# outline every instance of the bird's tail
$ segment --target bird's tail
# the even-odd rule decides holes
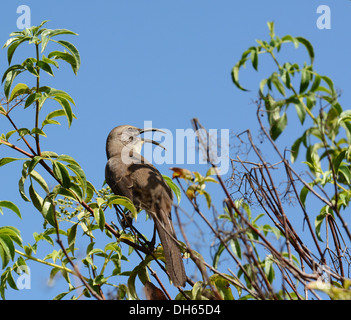
[[[155,224],[163,247],[166,263],[167,270],[173,283],[176,287],[180,286],[184,287],[186,282],[186,275],[184,266],[180,250],[175,240],[176,236],[171,220],[168,217],[161,220],[159,219],[154,219]],[[164,217],[166,215],[161,215]]]

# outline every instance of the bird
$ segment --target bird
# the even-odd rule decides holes
[[[114,194],[124,196],[130,199],[138,211],[142,209],[146,211],[153,220],[163,248],[165,258],[166,268],[172,282],[175,287],[184,287],[186,283],[186,275],[181,252],[178,246],[177,239],[171,216],[171,212],[173,201],[173,194],[171,189],[166,182],[159,171],[146,159],[140,154],[143,144],[147,142],[155,144],[165,149],[161,144],[153,140],[140,137],[141,134],[148,131],[156,131],[165,132],[159,129],[153,128],[145,128],[141,129],[130,125],[120,125],[111,130],[106,141],[106,149],[107,161],[105,169],[105,180]]]

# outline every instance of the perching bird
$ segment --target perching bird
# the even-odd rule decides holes
[[[139,135],[147,131],[163,131],[161,130],[152,128],[148,129],[141,129],[128,125],[123,125],[115,128],[109,133],[106,143],[106,152],[108,160],[105,170],[105,180],[115,194],[127,197],[132,201],[137,209],[144,209],[153,219],[163,247],[166,263],[166,267],[169,274],[170,278],[175,286],[185,286],[186,276],[181,254],[180,250],[176,241],[176,236],[171,217],[171,212],[173,199],[173,195],[172,191],[158,170],[140,154],[143,143],[148,142],[164,147],[153,140],[142,138]]]

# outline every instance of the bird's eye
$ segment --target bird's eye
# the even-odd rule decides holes
[[[128,130],[131,131],[134,129],[132,127],[128,127]]]

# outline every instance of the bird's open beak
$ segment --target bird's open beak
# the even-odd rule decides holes
[[[167,149],[161,144],[160,143],[150,139],[144,138],[139,138],[144,142],[152,143],[154,144],[158,146],[159,146],[165,150]],[[154,128],[145,128],[143,129],[139,129],[140,133],[141,134],[145,132],[156,131],[158,131],[166,134],[166,132],[160,129]]]

